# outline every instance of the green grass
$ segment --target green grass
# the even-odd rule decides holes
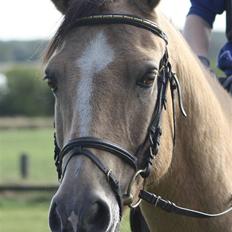
[[[50,200],[52,196],[51,194],[39,193],[33,193],[35,194],[27,193],[22,193],[17,195],[13,194],[10,195],[0,196],[0,231],[3,232],[49,232],[48,221],[48,215]],[[128,215],[122,220],[121,232],[128,232],[130,231],[128,223]]]
[[[0,231],[3,232],[49,232],[48,225],[48,217],[49,201],[52,195],[38,193],[34,194],[22,193],[17,195],[9,195],[0,197]]]
[[[18,130],[0,130],[0,183],[52,183],[56,182],[56,175],[54,163],[53,158],[53,129],[20,129]],[[20,176],[19,165],[19,158],[22,153],[27,153],[29,156],[29,162],[30,166],[29,171],[29,177],[27,180],[23,180]]]
[[[0,184],[15,184],[28,183],[36,184],[57,183],[57,178],[53,158],[53,129],[12,129],[10,130],[0,130]],[[0,232],[49,232],[48,223],[48,214],[49,206],[52,194],[38,193],[31,193],[9,194],[0,195]],[[18,165],[20,153],[28,153],[30,165],[29,176],[28,180],[22,180],[19,174],[19,168]],[[128,215],[122,220],[121,232],[128,232],[130,231],[128,223]]]
[[[215,73],[217,77],[225,77],[225,75],[221,70],[217,68],[217,61],[214,59],[213,59],[209,62],[211,63],[211,67]]]

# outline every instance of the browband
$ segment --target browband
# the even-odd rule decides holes
[[[167,46],[168,42],[167,35],[153,22],[147,19],[145,19],[135,16],[131,15],[115,14],[105,14],[101,15],[95,15],[76,19],[73,25],[77,27],[84,26],[98,25],[105,24],[125,24],[135,26],[149,31],[163,39]]]

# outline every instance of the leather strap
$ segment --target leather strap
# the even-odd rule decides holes
[[[168,42],[167,35],[153,22],[147,19],[144,19],[137,16],[122,14],[105,14],[101,15],[95,15],[86,17],[78,18],[74,23],[74,27],[87,26],[105,24],[125,24],[135,26],[149,31],[163,39],[167,46]]]
[[[118,157],[126,162],[136,170],[137,170],[137,158],[131,154],[127,151],[115,144],[107,141],[104,141],[100,139],[93,137],[80,137],[82,138],[77,138],[69,141],[66,146],[64,146],[59,155],[59,159],[58,164],[59,162],[59,168],[61,168],[62,164],[62,160],[65,155],[77,147],[88,148],[93,148],[101,150],[106,151]]]
[[[220,213],[215,214],[211,214],[199,211],[181,207],[176,205],[176,204],[168,200],[166,200],[161,197],[151,193],[144,190],[141,190],[139,196],[140,198],[153,205],[156,207],[160,208],[165,211],[169,213],[174,213],[180,215],[197,218],[209,218],[221,216],[226,214],[227,213],[232,211],[232,207]]]
[[[83,156],[87,157],[104,173],[109,184],[114,193],[120,209],[120,218],[122,215],[122,202],[120,189],[118,180],[116,179],[111,170],[106,167],[100,160],[97,156],[94,155],[91,151],[86,149],[82,149],[82,147],[75,146],[70,152],[71,152],[70,156],[68,160],[65,165],[63,173],[63,176],[69,163],[71,159],[75,156]]]

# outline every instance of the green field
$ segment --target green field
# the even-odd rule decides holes
[[[9,130],[0,130],[0,184],[42,184],[57,183],[56,174],[53,159],[53,129],[11,129]],[[48,226],[48,215],[49,203],[51,198],[51,194],[44,194],[40,193],[32,194],[22,193],[18,194],[9,193],[0,195],[0,232],[45,232],[49,231]],[[28,154],[30,167],[29,168],[29,177],[25,180],[20,177],[19,164],[19,158],[22,153]]]
[[[48,225],[48,213],[49,201],[51,198],[51,194],[43,194],[39,193],[33,194],[23,193],[17,194],[8,194],[0,196],[0,231],[3,232],[49,232]]]
[[[53,129],[13,129],[9,130],[0,130],[0,184],[42,184],[57,183],[57,178],[53,160]],[[52,194],[38,193],[8,193],[0,194],[0,232],[49,232],[48,225],[48,210]],[[29,160],[30,166],[28,179],[24,180],[20,177],[19,170],[19,157],[21,153],[27,153],[29,156]],[[121,229],[122,232],[128,232],[130,231],[126,217],[123,221]]]
[[[31,193],[9,194],[5,195],[0,195],[0,231],[3,232],[49,232],[48,221],[48,215],[50,200],[53,194]],[[128,223],[128,214],[122,220],[121,232],[128,232],[130,231]]]
[[[48,215],[50,200],[53,194],[37,193],[21,193],[16,195],[7,193],[9,194],[0,195],[0,231],[3,232],[49,232],[48,223]],[[127,215],[122,221],[121,232],[128,232],[130,231],[128,223],[128,217]]]
[[[10,129],[12,130],[0,130],[0,184],[3,183],[32,183],[36,184],[41,183],[56,183],[56,175],[54,163],[53,158],[53,129],[20,129],[16,130]],[[27,180],[23,180],[20,176],[19,165],[19,158],[22,153],[28,154],[30,167],[29,168],[29,176]]]

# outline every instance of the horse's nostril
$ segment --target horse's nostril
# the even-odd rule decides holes
[[[57,209],[57,207],[56,203],[53,202],[50,209],[49,218],[49,225],[52,232],[60,232],[61,230],[61,221],[60,217],[61,218]]]
[[[83,222],[84,227],[88,228],[90,224],[95,226],[93,227],[97,230],[95,231],[106,231],[109,225],[110,221],[110,211],[109,207],[106,202],[105,202],[101,200],[96,201],[96,202],[89,206],[89,209],[87,209],[84,215]]]

